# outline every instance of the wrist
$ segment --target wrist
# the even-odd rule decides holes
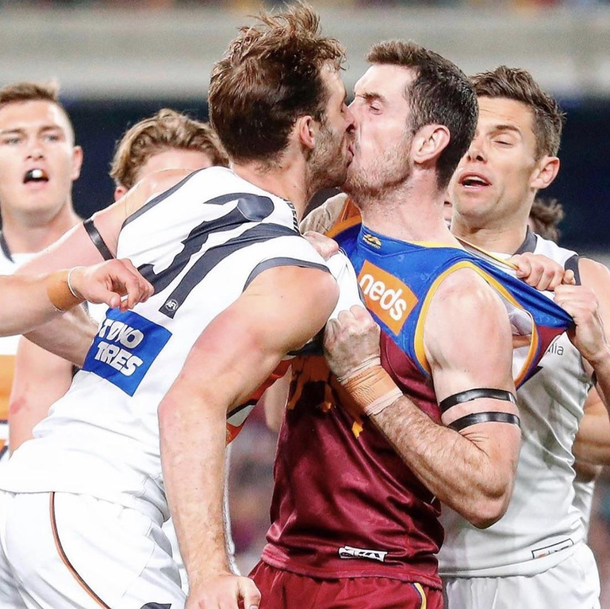
[[[71,274],[74,269],[66,270],[55,271],[46,278],[46,288],[48,297],[53,307],[59,311],[66,311],[83,302],[84,298],[75,290],[71,284]]]
[[[404,395],[387,372],[379,363],[369,366],[355,374],[351,375],[347,378],[338,379],[341,384],[356,404],[361,412],[368,416],[373,416],[378,414]]]

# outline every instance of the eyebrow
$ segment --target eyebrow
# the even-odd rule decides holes
[[[21,127],[14,127],[16,128],[0,129],[0,135],[17,134],[25,134],[26,130]],[[63,128],[58,125],[43,125],[37,130],[40,132],[55,131],[64,132]]]
[[[377,93],[368,92],[363,93],[355,93],[356,97],[361,97],[367,102],[379,101],[384,103],[388,100],[382,95]]]
[[[513,132],[521,136],[521,130],[517,127],[513,125],[509,124],[499,124],[494,126],[493,131],[493,132],[508,131]]]

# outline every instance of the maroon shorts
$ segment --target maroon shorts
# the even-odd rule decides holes
[[[411,583],[387,578],[372,577],[345,578],[328,580],[308,577],[272,567],[260,561],[250,575],[254,580],[262,595],[260,609],[443,609],[442,591]]]

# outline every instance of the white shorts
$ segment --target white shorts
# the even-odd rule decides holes
[[[586,544],[580,543],[573,554],[565,560],[544,572],[530,576],[451,578],[444,578],[445,609],[600,609],[600,584],[598,571],[592,552]]]
[[[181,588],[177,565],[171,556],[171,549],[158,520],[139,511],[85,495],[61,493],[11,493],[0,490],[0,608],[7,609],[142,609],[165,607],[183,609],[186,598]]]

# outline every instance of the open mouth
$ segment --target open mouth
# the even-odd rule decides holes
[[[27,171],[24,177],[23,182],[25,184],[32,183],[45,183],[49,181],[49,177],[45,170],[38,168],[34,168]]]
[[[490,186],[492,184],[485,177],[479,174],[469,173],[463,175],[459,182],[463,187],[472,189]]]

